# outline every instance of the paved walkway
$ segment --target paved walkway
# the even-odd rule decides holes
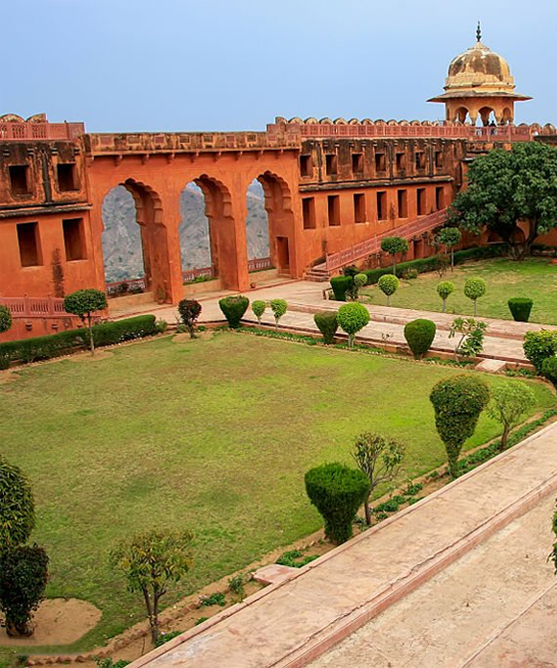
[[[548,497],[557,491],[557,425],[552,425],[517,446],[305,567],[287,581],[272,586],[182,635],[133,663],[132,667],[167,668],[268,668],[272,666],[295,668],[306,665],[358,630],[392,605],[410,594],[437,574],[448,573],[445,569],[491,537],[505,541],[504,531],[513,532],[513,522],[543,502],[536,522],[550,521]],[[528,531],[528,524],[518,523],[524,537],[517,542],[532,548],[528,556],[539,561],[539,547]],[[493,627],[492,623],[476,630],[474,648],[488,640]],[[344,663],[321,664],[338,666],[389,665],[358,660],[353,655]],[[471,568],[467,583],[473,590],[484,571]],[[410,660],[392,666],[421,666],[437,665]],[[471,648],[467,645],[455,650],[459,658],[466,659]],[[511,560],[502,544],[499,569]],[[396,626],[400,642],[405,642],[402,622]],[[430,605],[427,613],[432,624],[435,620],[435,606]],[[513,581],[502,583],[505,590],[515,586]],[[450,608],[450,587],[447,601],[439,603]],[[543,573],[547,566],[542,560],[538,569]],[[457,631],[457,620],[453,618],[453,630]]]
[[[449,339],[447,334],[455,315],[373,305],[367,306],[371,316],[371,323],[360,332],[357,338],[374,343],[387,343],[405,345],[403,330],[406,323],[417,318],[428,318],[437,324],[437,334],[432,347],[433,352],[453,352],[458,342],[458,338]],[[268,301],[275,298],[285,298],[289,305],[289,311],[280,321],[282,326],[303,331],[319,332],[313,321],[313,313],[325,310],[337,310],[340,302],[325,300],[323,294],[328,284],[305,281],[289,281],[281,284],[255,290],[249,293],[250,300],[259,299]],[[485,340],[483,356],[490,358],[512,362],[525,362],[522,344],[525,331],[545,328],[557,330],[557,327],[511,321],[480,318],[489,324]],[[114,310],[113,317],[128,317],[131,313],[144,312],[151,312],[171,323],[176,322],[176,307],[160,306],[145,304],[130,309]],[[222,320],[223,316],[218,306],[219,295],[212,294],[198,298],[203,307],[200,322]],[[262,321],[269,324],[274,322],[269,309]],[[244,318],[249,321],[256,322],[250,309]]]

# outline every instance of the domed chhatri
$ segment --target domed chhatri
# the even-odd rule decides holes
[[[509,65],[505,59],[482,43],[479,22],[476,34],[476,43],[465,52],[455,57],[450,63],[444,88],[446,93],[428,100],[432,102],[440,102],[446,104],[446,120],[463,122],[468,121],[475,125],[479,116],[483,125],[512,123],[514,119],[514,102],[532,99],[514,92],[515,86]]]

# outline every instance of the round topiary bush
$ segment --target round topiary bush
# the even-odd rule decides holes
[[[6,332],[11,328],[12,324],[12,318],[10,309],[4,305],[0,305],[0,333]]]
[[[473,435],[480,415],[489,402],[490,395],[488,385],[479,378],[468,375],[461,374],[438,382],[433,388],[429,398],[434,407],[436,427],[439,435],[445,445],[447,453],[449,470],[451,477],[456,478],[458,474],[458,459],[464,442]]]
[[[266,309],[266,302],[262,300],[254,300],[252,303],[252,310],[258,321],[258,324],[261,324],[261,318],[264,313]]]
[[[282,299],[274,299],[270,301],[270,306],[274,316],[275,320],[275,324],[278,329],[279,320],[287,311],[288,306],[286,301]]]
[[[448,297],[454,292],[455,288],[454,284],[450,281],[443,281],[438,284],[436,289],[438,294],[442,299],[443,304],[442,308],[442,312],[445,313],[446,311],[446,302]]]
[[[340,301],[346,301],[346,293],[352,290],[353,284],[353,276],[338,276],[330,279],[330,283],[333,293],[335,300]]]
[[[202,306],[198,301],[189,299],[183,299],[178,304],[178,311],[185,327],[187,328],[191,338],[195,338],[195,328],[197,320],[202,310]]]
[[[533,300],[529,298],[520,298],[510,298],[507,303],[514,320],[521,322],[528,322],[533,305]]]
[[[542,372],[543,376],[549,380],[555,387],[557,390],[557,357],[549,357],[544,360],[542,364]]]
[[[0,455],[0,547],[9,547],[19,545],[27,541],[35,525],[34,501],[30,483],[24,473],[16,466],[11,464]]]
[[[323,336],[324,344],[330,344],[334,343],[334,339],[338,326],[337,312],[326,312],[324,313],[316,313],[314,316],[314,321]]]
[[[380,246],[382,251],[386,252],[392,256],[393,260],[393,274],[396,275],[396,264],[395,259],[397,253],[406,253],[409,249],[409,243],[407,239],[397,236],[395,236],[382,238]]]
[[[349,347],[352,348],[355,335],[360,330],[369,323],[370,317],[368,310],[361,304],[357,302],[353,302],[344,305],[339,308],[337,315],[338,322],[342,330],[348,334]]]
[[[219,306],[226,318],[230,328],[238,328],[241,320],[247,309],[249,304],[249,300],[247,297],[240,295],[225,297],[219,300]]]
[[[480,278],[470,278],[466,280],[464,287],[464,294],[470,299],[474,302],[474,316],[478,315],[477,314],[477,299],[483,296],[486,292],[486,284],[484,280]]]
[[[413,354],[415,359],[421,359],[431,346],[436,334],[436,326],[433,321],[426,319],[417,319],[406,324],[404,330],[404,336]]]
[[[378,281],[378,286],[381,291],[387,296],[387,305],[390,306],[390,297],[395,293],[399,286],[399,280],[396,276],[391,274],[387,274],[380,277]]]
[[[335,544],[343,543],[352,536],[352,522],[358,510],[368,495],[370,488],[369,480],[363,472],[357,469],[353,469],[339,463],[331,463],[314,468],[308,471],[305,476],[305,485],[307,494],[311,502],[323,517],[325,524],[325,536]]]
[[[528,331],[524,337],[523,348],[526,358],[532,363],[539,374],[542,374],[542,366],[545,359],[554,357],[557,352],[557,332],[542,330],[538,331]]]

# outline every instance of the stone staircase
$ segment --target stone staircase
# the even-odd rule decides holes
[[[329,280],[330,276],[325,263],[323,263],[314,266],[308,269],[304,274],[304,280],[316,282],[325,282]]]

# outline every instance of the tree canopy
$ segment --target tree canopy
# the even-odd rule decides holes
[[[485,228],[498,234],[509,245],[511,256],[516,259],[521,259],[528,254],[537,236],[546,233],[557,226],[557,149],[539,142],[534,141],[514,144],[511,151],[496,149],[475,159],[468,169],[468,188],[457,195],[449,211],[449,221],[462,229],[478,234]]]

